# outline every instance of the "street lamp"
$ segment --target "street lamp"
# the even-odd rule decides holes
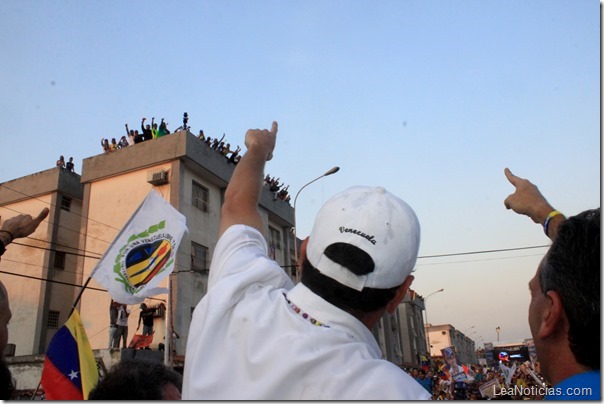
[[[299,261],[297,245],[297,241],[296,230],[297,229],[296,222],[296,204],[298,196],[303,189],[314,182],[322,178],[333,174],[339,171],[340,167],[339,168],[337,165],[320,176],[312,180],[304,185],[300,189],[296,194],[294,200],[294,226],[293,230],[294,242],[294,253],[296,273],[296,279],[298,283],[300,279]]]
[[[467,330],[474,328],[475,328],[475,325],[472,326],[467,328],[463,331],[461,332],[465,334]]]
[[[431,350],[430,341],[429,330],[426,329],[428,326],[428,320],[427,303],[427,299],[431,296],[437,293],[442,292],[444,291],[444,287],[430,294],[424,298],[424,308],[426,319],[426,324],[425,326],[427,339],[428,348],[428,352],[429,360],[431,357]]]
[[[501,330],[501,329],[498,325],[496,328],[497,338],[497,342],[499,342],[499,334]]]

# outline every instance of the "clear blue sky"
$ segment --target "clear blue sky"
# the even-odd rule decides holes
[[[220,137],[224,132],[231,145],[242,145],[246,129],[268,127],[274,119],[281,124],[275,157],[266,170],[289,185],[292,197],[304,184],[337,164],[341,172],[312,184],[300,194],[297,206],[298,236],[307,236],[320,204],[340,189],[357,184],[381,185],[406,200],[416,211],[422,225],[421,256],[548,245],[540,227],[504,209],[503,200],[513,189],[502,174],[505,167],[537,184],[553,205],[569,215],[600,205],[600,2],[593,0],[539,1],[528,0],[470,1],[152,1],[47,1],[7,0],[0,2],[0,121],[4,128],[0,141],[3,158],[0,183],[53,167],[59,155],[72,156],[80,173],[82,159],[101,153],[100,138],[122,137],[125,123],[136,129],[142,117],[165,118],[172,130],[181,125],[183,112],[188,112],[192,131]],[[444,286],[445,291],[428,298],[429,322],[452,324],[486,342],[496,340],[495,327],[501,326],[501,341],[530,338],[526,315],[529,298],[527,285],[545,248],[510,252],[419,259],[413,289],[425,296]]]

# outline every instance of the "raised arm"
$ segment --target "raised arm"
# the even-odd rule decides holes
[[[275,146],[278,127],[277,122],[273,122],[270,130],[251,129],[246,132],[245,141],[247,151],[236,167],[225,193],[225,200],[222,207],[222,214],[220,226],[220,236],[224,233],[231,225],[242,224],[255,228],[264,234],[264,227],[258,207],[263,182],[265,162],[270,160]]]
[[[511,184],[516,188],[514,193],[509,195],[504,202],[506,208],[511,209],[516,213],[528,216],[536,223],[543,225],[547,236],[553,241],[557,236],[557,229],[559,224],[565,220],[565,216],[552,207],[541,193],[537,187],[528,180],[514,175],[508,168],[505,168],[504,173]],[[545,226],[547,221],[547,228]]]

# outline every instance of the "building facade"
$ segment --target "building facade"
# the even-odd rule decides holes
[[[9,331],[9,344],[6,352],[8,356],[36,354],[44,353],[50,340],[58,328],[66,321],[82,281],[82,276],[78,264],[81,253],[79,249],[79,231],[82,218],[82,206],[83,190],[79,175],[57,167],[1,184],[0,189],[0,215],[4,220],[22,213],[29,214],[35,217],[44,208],[48,207],[50,212],[46,220],[30,236],[11,243],[0,261],[0,279],[7,287],[12,313],[12,317],[8,327]]]
[[[427,324],[426,329],[428,334],[431,347],[431,357],[442,357],[442,353],[441,350],[447,347],[454,346],[456,347],[457,357],[465,364],[474,364],[478,363],[478,358],[476,354],[475,342],[459,330],[457,330],[450,324],[435,325]]]

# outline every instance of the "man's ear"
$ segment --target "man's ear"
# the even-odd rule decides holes
[[[301,269],[303,263],[306,257],[306,251],[309,239],[309,237],[307,237],[301,242],[299,254],[300,260],[300,261],[298,264],[299,268]]]
[[[564,318],[564,309],[560,295],[557,291],[551,290],[546,293],[545,305],[546,305],[542,313],[541,323],[539,329],[539,339],[545,339],[562,330]]]
[[[386,306],[386,310],[391,314],[393,314],[400,303],[404,298],[406,294],[414,279],[415,276],[409,275],[405,280],[399,287],[396,292],[395,296],[388,302]]]

